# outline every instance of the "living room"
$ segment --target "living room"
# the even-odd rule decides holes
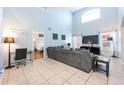
[[[3,46],[3,53],[4,57],[1,56],[1,67],[5,67],[8,66],[8,60],[10,60],[11,63],[14,62],[14,55],[11,55],[10,59],[8,59],[8,45],[4,43],[5,37],[11,37],[15,38],[13,44],[10,44],[10,52],[13,53],[18,48],[26,48],[30,51],[34,51],[32,43],[32,32],[39,32],[44,33],[44,49],[43,47],[44,58],[36,60],[32,59],[33,63],[29,61],[26,64],[26,66],[20,65],[19,68],[13,67],[14,68],[5,69],[3,75],[2,84],[10,84],[18,85],[22,84],[31,85],[35,85],[39,84],[43,85],[47,84],[48,85],[61,85],[65,84],[70,85],[95,85],[93,84],[99,85],[106,84],[104,85],[111,84],[124,84],[123,79],[123,68],[124,70],[123,61],[123,45],[123,17],[124,9],[115,7],[75,7],[53,7],[55,8],[49,7],[27,7],[29,8],[21,7],[22,8],[16,7],[9,7],[5,8],[1,8],[1,21],[2,29],[1,36],[1,46]],[[90,54],[87,50],[88,54],[93,57],[99,55],[104,57],[110,59],[109,75],[103,72],[95,71],[94,73],[92,66],[92,62],[85,60],[89,55],[82,55],[83,54],[77,56],[76,54],[72,55],[72,51],[67,53],[68,50],[75,51],[80,51],[80,48],[92,48],[91,52]],[[54,54],[50,55],[52,50],[48,51],[48,47],[53,48],[57,48],[57,52],[56,50],[57,57],[54,57]],[[60,49],[59,48],[66,49],[65,58]],[[86,66],[83,65],[83,60]],[[94,52],[94,56],[92,54]],[[69,56],[71,56],[70,58],[69,60]],[[74,61],[72,65],[72,61]],[[22,75],[22,77],[19,76]],[[36,75],[36,77],[33,76]],[[90,60],[92,59],[87,59]],[[117,69],[112,69],[115,68]]]

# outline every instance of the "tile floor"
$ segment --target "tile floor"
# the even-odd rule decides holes
[[[111,58],[110,69],[110,74],[109,78],[107,78],[105,73],[101,72],[95,72],[91,71],[90,73],[87,73],[83,71],[77,69],[62,63],[52,59],[43,60],[39,59],[34,61],[33,63],[29,62],[26,66],[20,66],[18,70],[16,67],[15,67],[11,69],[5,70],[4,77],[3,75],[2,85],[118,85],[116,84],[120,85],[124,84],[124,64],[121,64],[120,60],[118,59]]]

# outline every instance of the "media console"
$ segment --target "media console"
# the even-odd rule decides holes
[[[86,49],[90,50],[91,53],[98,55],[100,55],[100,47],[91,47],[85,46],[81,46],[80,49]]]

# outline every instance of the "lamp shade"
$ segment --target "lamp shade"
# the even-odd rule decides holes
[[[5,37],[4,42],[5,43],[14,43],[15,42],[13,37]]]

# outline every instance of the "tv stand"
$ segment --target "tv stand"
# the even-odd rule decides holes
[[[91,53],[98,55],[100,55],[100,47],[92,47],[94,46],[90,47],[86,46],[81,46],[80,49],[83,49],[90,50]]]

